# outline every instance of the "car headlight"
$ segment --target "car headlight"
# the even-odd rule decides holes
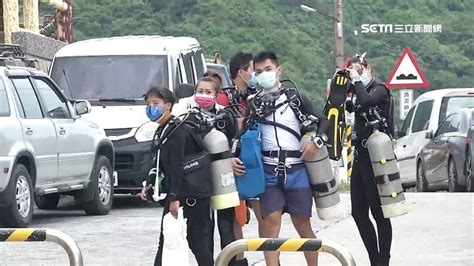
[[[135,138],[138,142],[142,142],[149,141],[153,140],[154,135],[159,125],[155,122],[147,122],[139,127],[136,132],[135,134]]]

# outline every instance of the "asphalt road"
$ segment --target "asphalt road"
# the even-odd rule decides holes
[[[114,207],[108,216],[87,216],[68,198],[63,198],[57,211],[36,210],[31,228],[48,228],[60,230],[71,236],[78,244],[83,254],[85,265],[152,265],[157,247],[162,208],[151,205],[131,196],[119,196],[115,198]],[[394,235],[392,250],[392,265],[471,265],[474,260],[474,215],[474,194],[462,193],[455,194],[445,193],[407,193],[407,200],[414,203],[412,213],[393,219]],[[368,265],[367,255],[350,214],[350,201],[348,192],[340,195],[347,213],[345,217],[338,220],[324,221],[317,219],[315,212],[312,223],[318,237],[340,243],[350,251],[359,265]],[[49,243],[0,243],[0,265],[68,265],[67,255],[59,246]],[[287,253],[281,256],[281,265],[305,265],[302,253]],[[284,215],[281,237],[295,237],[296,235],[288,216]],[[255,265],[262,265],[263,253],[247,253],[248,260]],[[245,236],[256,237],[257,227],[254,217],[250,224],[245,227]],[[340,265],[329,254],[320,255],[320,265]],[[218,254],[218,234],[216,233],[216,254]]]

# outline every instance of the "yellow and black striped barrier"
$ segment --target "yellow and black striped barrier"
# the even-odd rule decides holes
[[[72,238],[61,231],[49,229],[32,229],[28,228],[16,229],[4,229],[0,228],[0,242],[53,242],[60,245],[63,249],[67,252],[71,266],[83,266],[83,261],[82,254],[79,248]]]
[[[352,127],[349,123],[346,128],[346,138],[347,158],[347,163],[346,167],[347,173],[347,180],[350,181],[352,174],[353,159],[352,150],[353,149],[352,144],[352,140],[351,142],[352,136]]]
[[[342,246],[336,243],[330,241],[324,240],[305,238],[283,239],[259,238],[257,239],[246,239],[238,240],[230,244],[223,249],[216,259],[216,266],[227,266],[232,258],[238,254],[247,251],[253,252],[258,251],[274,251],[287,252],[304,251],[325,252],[333,255],[341,262],[343,266],[355,266],[355,261],[351,254]]]

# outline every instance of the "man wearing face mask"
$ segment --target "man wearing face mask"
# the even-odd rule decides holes
[[[248,104],[248,96],[255,94],[256,78],[253,69],[253,61],[252,54],[248,53],[239,52],[231,58],[229,65],[230,74],[235,86],[230,88],[224,88],[217,96],[216,101],[218,104],[226,107],[232,111],[235,117],[240,118],[245,114],[245,110]]]
[[[388,134],[393,136],[393,120],[392,116],[393,110],[391,106],[390,92],[384,84],[373,77],[371,68],[366,59],[365,54],[351,58],[348,69],[352,83],[348,89],[355,94],[356,98],[354,103],[350,103],[346,106],[350,112],[355,112],[355,124],[352,139],[355,148],[354,155],[354,162],[351,180],[351,193],[352,215],[355,221],[362,239],[369,255],[370,262],[372,266],[382,266],[389,265],[390,252],[392,237],[392,229],[390,219],[384,218],[372,168],[372,166],[367,147],[367,139],[372,132],[371,128],[366,126],[366,120],[363,115],[368,113],[370,107],[378,107],[382,112],[382,116],[388,120]],[[378,235],[377,235],[368,213],[369,208],[376,222]]]
[[[235,86],[234,87],[225,89],[217,95],[216,102],[232,112],[233,115],[237,118],[238,124],[238,129],[242,128],[242,124],[250,98],[254,96],[256,92],[256,77],[253,68],[253,56],[249,53],[238,52],[231,59],[229,65],[229,69],[231,77]],[[239,206],[240,210],[245,209],[247,205],[251,207],[254,213],[258,223],[258,231],[260,236],[262,228],[260,207],[258,199],[251,199]],[[237,177],[244,175],[244,170],[241,162],[237,155],[233,160],[236,178]],[[243,226],[236,219],[234,226],[234,230],[236,239],[243,239]],[[248,265],[248,261],[244,257],[243,253],[237,255],[236,265]]]
[[[260,124],[262,142],[265,180],[266,184],[264,193],[260,195],[260,205],[263,218],[263,228],[262,237],[269,238],[278,238],[281,225],[281,217],[284,211],[289,213],[294,226],[300,237],[305,238],[315,238],[310,221],[313,200],[308,173],[304,164],[304,160],[309,160],[318,153],[318,148],[321,147],[328,124],[326,117],[317,112],[307,97],[300,93],[295,89],[282,87],[279,80],[282,71],[275,54],[269,51],[265,51],[257,54],[254,58],[254,66],[258,86],[263,89],[254,98],[249,107],[249,115],[244,128],[251,128],[256,123]],[[279,265],[279,252],[265,252],[266,265],[273,266]],[[310,265],[317,265],[317,252],[305,252],[306,262]],[[302,135],[310,133],[313,140],[302,146],[300,140]]]
[[[199,265],[210,266],[214,265],[213,256],[213,225],[210,198],[212,191],[212,182],[209,174],[189,176],[184,172],[186,162],[190,162],[188,158],[202,153],[203,148],[192,134],[196,134],[190,127],[171,115],[171,110],[175,101],[173,93],[164,87],[152,87],[145,95],[145,99],[148,104],[146,113],[150,120],[159,124],[160,126],[156,134],[157,150],[159,150],[159,169],[164,175],[169,186],[166,201],[163,212],[163,217],[170,212],[173,216],[177,217],[179,206],[183,207],[184,216],[187,220],[187,241]],[[142,200],[148,200],[153,193],[152,189],[156,176],[152,176],[147,182],[147,186],[141,192]],[[162,265],[163,243],[163,223],[160,232],[159,246],[154,265]]]

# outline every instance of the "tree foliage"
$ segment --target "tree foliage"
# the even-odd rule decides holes
[[[306,12],[299,8],[299,4],[307,4],[329,14],[334,14],[334,1],[311,0],[307,1],[297,0],[241,0],[237,1],[221,0],[74,0],[74,7],[73,11],[75,40],[122,35],[139,34],[185,36],[192,36],[198,39],[208,56],[220,51],[226,61],[239,50],[256,53],[263,49],[270,49],[275,51],[279,57],[284,71],[284,78],[290,78],[309,94],[310,98],[319,105],[324,104],[326,81],[334,71],[333,61],[333,24],[330,18],[314,13]],[[474,87],[474,29],[474,6],[470,0],[345,0],[343,8],[345,54],[349,55],[361,52],[367,52],[367,57],[381,80],[386,80],[404,47],[410,47],[431,85],[431,89],[454,87]],[[442,33],[360,33],[360,25],[369,23],[412,24],[442,24]],[[355,35],[353,30],[358,30],[359,34]],[[423,89],[415,91],[418,95]]]

